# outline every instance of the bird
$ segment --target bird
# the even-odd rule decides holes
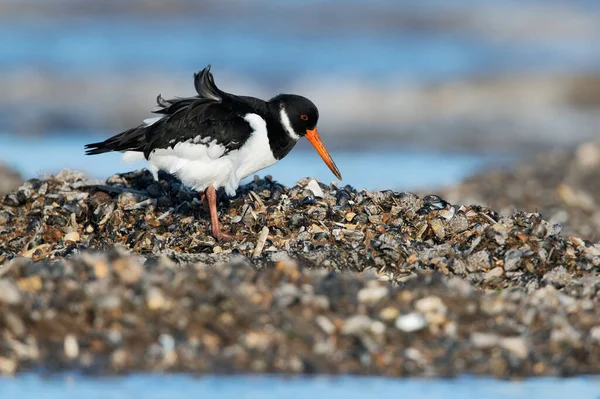
[[[194,76],[195,96],[164,99],[160,93],[156,99],[158,107],[151,111],[156,117],[145,119],[142,124],[102,141],[85,145],[86,155],[93,155],[111,152],[123,152],[123,160],[132,162],[145,160],[155,180],[161,170],[177,177],[184,185],[198,192],[198,196],[209,210],[212,235],[217,241],[235,239],[232,235],[223,231],[219,224],[216,192],[222,187],[228,196],[234,196],[243,179],[274,164],[284,158],[301,138],[305,137],[314,147],[327,166],[338,179],[342,180],[341,173],[320,138],[317,127],[319,112],[314,103],[303,96],[292,94],[279,94],[266,101],[250,96],[235,95],[221,90],[216,86],[210,64]]]

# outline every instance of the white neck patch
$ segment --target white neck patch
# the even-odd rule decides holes
[[[281,122],[289,136],[296,141],[300,139],[300,137],[293,129],[287,113],[283,107],[280,110],[280,118]]]

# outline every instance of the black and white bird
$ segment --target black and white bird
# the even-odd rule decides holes
[[[216,190],[223,187],[227,195],[234,196],[241,180],[277,162],[287,155],[301,137],[307,137],[324,161],[338,179],[342,179],[340,172],[320,139],[317,129],[319,114],[316,106],[308,99],[298,95],[280,94],[267,101],[252,97],[234,95],[217,89],[209,66],[193,76],[197,96],[165,100],[160,95],[156,98],[159,108],[151,112],[161,115],[147,120],[142,124],[101,142],[86,145],[86,155],[98,154],[115,151],[124,152],[124,159],[129,161],[146,160],[156,180],[159,169],[176,176],[187,186],[199,192],[201,199],[210,208],[212,235],[218,240],[231,237],[220,229],[216,205]]]

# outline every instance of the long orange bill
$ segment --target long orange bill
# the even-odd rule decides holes
[[[309,141],[314,147],[317,151],[323,160],[333,173],[338,179],[343,180],[340,172],[321,140],[318,134],[317,128],[314,129],[306,131],[306,137]]]

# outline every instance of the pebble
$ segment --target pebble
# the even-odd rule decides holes
[[[17,287],[11,281],[5,280],[0,279],[0,303],[4,303],[8,305],[17,305],[21,303],[22,299],[21,293]]]
[[[157,310],[163,308],[166,304],[166,300],[161,290],[157,287],[153,287],[148,290],[146,297],[146,306],[151,310]]]
[[[27,332],[26,327],[22,319],[16,314],[11,312],[4,313],[4,320],[9,330],[17,337],[22,337]]]
[[[121,348],[120,348],[112,352],[110,356],[110,363],[114,370],[121,370],[125,368],[128,359],[127,352],[127,351]]]
[[[167,353],[171,352],[175,350],[175,341],[174,339],[171,335],[167,334],[161,334],[159,337],[159,341],[162,347],[164,352]]]
[[[370,329],[370,331],[375,334],[377,335],[381,335],[385,333],[386,329],[386,325],[380,321],[375,321],[371,324]]]
[[[415,303],[415,309],[422,313],[447,313],[447,308],[441,298],[434,296],[430,296],[417,300]]]
[[[388,287],[381,285],[383,286],[378,286],[366,287],[362,289],[358,292],[358,301],[361,303],[375,304],[376,303],[388,295]]]
[[[500,337],[496,334],[488,333],[475,332],[471,334],[471,343],[477,348],[489,348],[494,347],[498,345],[500,341]]]
[[[391,321],[396,320],[399,315],[399,310],[394,307],[385,307],[380,311],[379,316],[382,320],[387,321]]]
[[[370,330],[374,322],[372,319],[365,315],[354,315],[349,318],[345,321],[341,330],[341,333],[345,335],[360,335],[366,331]]]
[[[109,269],[108,265],[104,262],[96,262],[98,263],[94,263],[93,267],[96,278],[101,279],[105,278],[108,274],[109,273]]]
[[[504,256],[504,267],[503,265],[504,270],[508,272],[517,269],[521,261],[522,255],[523,257],[523,252],[517,249],[509,249]]]
[[[301,296],[301,292],[295,285],[291,284],[285,284],[274,291],[273,295],[275,299],[280,307],[287,307],[291,305],[299,300]]]
[[[127,285],[132,285],[138,282],[142,276],[144,271],[142,265],[136,262],[129,260],[129,261],[116,263],[119,266],[115,266],[116,273],[119,278],[121,282]]]
[[[423,329],[427,327],[427,321],[422,313],[416,312],[404,315],[398,317],[395,322],[395,327],[400,330],[408,333],[418,331]]]
[[[501,277],[504,273],[504,269],[501,267],[496,267],[486,273],[485,278],[487,280],[497,279]]]
[[[78,357],[79,355],[79,345],[75,336],[71,334],[70,334],[65,337],[63,346],[64,348],[64,352],[67,358],[73,359]]]
[[[32,276],[19,279],[17,282],[18,287],[21,292],[25,292],[32,293],[37,292],[41,290],[43,285],[41,277],[38,275],[32,275]]]
[[[95,299],[95,304],[99,310],[105,310],[109,310],[107,311],[114,310],[120,308],[121,304],[121,298],[115,295],[109,295],[104,295],[100,296]]]
[[[519,358],[522,359],[526,359],[529,354],[529,350],[528,346],[526,342],[523,338],[519,337],[507,337],[500,340],[500,346],[507,350],[511,352]]]
[[[325,316],[321,315],[320,315],[316,317],[316,322],[321,329],[327,334],[330,335],[334,333],[336,329],[335,325]]]

